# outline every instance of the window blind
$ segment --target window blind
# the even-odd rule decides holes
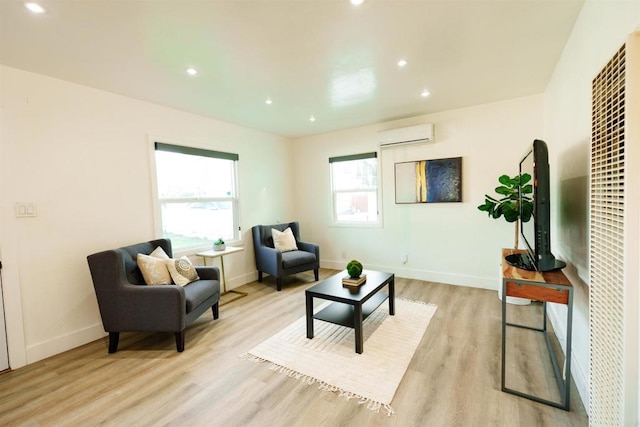
[[[158,151],[172,152],[175,153],[191,155],[206,157],[220,159],[236,161],[239,160],[239,155],[234,153],[230,153],[183,146],[174,145],[165,143],[155,142],[155,149]]]
[[[329,163],[341,162],[357,160],[360,160],[372,158],[376,158],[377,156],[377,152],[369,152],[371,153],[366,153],[350,155],[334,157],[330,157],[329,159]]]

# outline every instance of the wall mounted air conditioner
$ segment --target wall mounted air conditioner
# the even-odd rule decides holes
[[[413,126],[382,131],[378,132],[378,140],[380,148],[388,148],[411,144],[434,142],[434,136],[433,132],[434,128],[433,124],[423,124]]]

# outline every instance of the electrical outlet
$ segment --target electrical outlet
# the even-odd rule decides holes
[[[37,217],[37,206],[33,203],[16,203],[16,218],[31,217]]]
[[[401,254],[400,259],[400,260],[402,264],[406,264],[408,260],[408,255],[406,254]]]
[[[346,251],[342,251],[341,253],[342,259],[346,259],[347,257],[347,253]]]

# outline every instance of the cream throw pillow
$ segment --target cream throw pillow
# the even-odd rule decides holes
[[[169,259],[164,261],[174,283],[183,286],[200,279],[194,267],[186,256],[176,259]]]
[[[169,259],[168,255],[163,251],[161,247],[157,247],[150,255],[140,254],[137,255],[137,263],[141,271],[146,284],[149,285],[163,285],[172,284],[172,279],[166,264],[166,260]]]
[[[271,230],[275,248],[276,249],[282,252],[297,250],[297,246],[295,238],[290,227],[289,227],[282,232],[276,229],[272,228]]]
[[[169,257],[159,245],[153,252],[148,255],[159,259],[169,259]]]

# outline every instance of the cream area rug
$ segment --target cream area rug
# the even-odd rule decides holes
[[[395,298],[395,316],[388,315],[388,301],[384,303],[365,320],[363,325],[364,345],[362,354],[355,353],[355,333],[353,329],[314,319],[314,339],[306,339],[306,320],[304,316],[252,349],[240,357],[259,363],[269,363],[271,369],[310,384],[318,384],[320,389],[337,393],[347,399],[352,399],[376,412],[384,411],[389,415],[394,413],[390,404],[409,364],[437,308],[435,305]],[[316,308],[316,312],[325,307],[326,303]]]

